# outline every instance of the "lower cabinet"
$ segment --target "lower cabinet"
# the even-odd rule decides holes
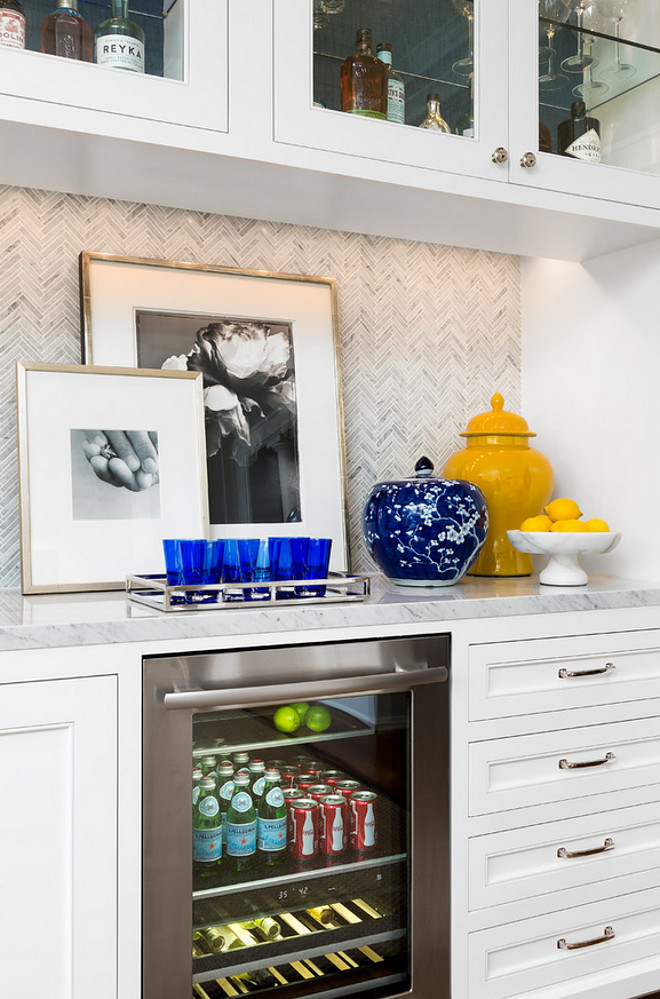
[[[0,964],[0,994],[3,999],[117,999],[117,679],[114,675],[0,685]]]

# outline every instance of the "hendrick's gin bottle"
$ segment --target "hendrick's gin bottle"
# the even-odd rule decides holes
[[[560,123],[558,127],[558,153],[590,162],[601,162],[600,122],[597,118],[587,116],[585,101],[577,100],[571,106],[571,118]]]

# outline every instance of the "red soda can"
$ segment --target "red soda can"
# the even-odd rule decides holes
[[[282,788],[283,796],[287,806],[287,841],[291,843],[293,830],[291,812],[293,802],[297,800],[305,797],[305,792],[296,788]]]
[[[330,785],[334,788],[338,781],[347,779],[346,774],[338,770],[324,770],[319,773],[319,780]]]
[[[307,790],[307,796],[314,800],[319,801],[325,796],[332,794],[333,790],[330,785],[322,783],[317,783],[310,786]]]
[[[328,794],[320,799],[319,805],[320,811],[319,852],[326,856],[337,856],[345,850],[348,842],[348,827],[349,819],[347,803],[342,794]]]
[[[326,766],[325,762],[314,760],[306,760],[304,764],[300,766],[301,772],[307,772],[319,775]]]
[[[293,776],[292,781],[292,786],[299,788],[307,792],[310,786],[318,783],[316,774],[303,773]]]
[[[265,769],[277,769],[281,772],[283,767],[288,766],[285,760],[272,759],[270,760],[266,760],[265,765]]]
[[[351,779],[344,779],[336,783],[334,787],[334,791],[343,795],[346,800],[350,800],[352,794],[360,790],[361,786],[359,782]]]
[[[348,804],[351,815],[350,840],[351,848],[361,852],[368,851],[375,848],[377,835],[376,806],[378,796],[375,792],[363,791],[357,791],[352,795]]]
[[[290,802],[291,827],[292,831],[290,841],[290,856],[296,860],[301,861],[313,860],[318,851],[319,807],[318,803],[310,798],[303,797]]]

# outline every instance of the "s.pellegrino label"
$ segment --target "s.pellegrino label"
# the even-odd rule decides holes
[[[566,155],[592,162],[601,162],[601,142],[600,137],[596,129],[591,128],[568,145],[565,150]]]
[[[250,822],[244,823],[227,822],[226,833],[226,849],[229,856],[237,857],[248,856],[256,852],[257,829],[257,821],[255,819]]]
[[[215,863],[222,857],[222,825],[212,828],[193,828],[193,859],[198,862],[205,863]]]
[[[143,73],[144,71],[145,49],[144,43],[140,40],[123,34],[106,34],[96,38],[95,49],[95,60],[96,64]]]

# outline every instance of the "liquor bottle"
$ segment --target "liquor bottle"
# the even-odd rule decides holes
[[[405,82],[397,71],[392,68],[392,47],[390,43],[382,42],[377,45],[377,57],[389,68],[388,77],[387,120],[405,124]]]
[[[103,21],[97,26],[94,37],[94,60],[97,64],[137,72],[143,73],[145,56],[144,32],[138,25],[128,19],[128,0],[111,0],[111,17]]]
[[[279,782],[279,772],[273,768],[266,771],[263,797],[259,803],[257,831],[259,852],[268,866],[276,865],[284,859],[287,842],[287,806]]]
[[[22,4],[17,0],[0,0],[0,46],[21,49],[25,49],[26,37],[26,22]]]
[[[388,84],[388,67],[379,59],[372,55],[372,35],[370,29],[362,28],[357,30],[356,53],[346,58],[342,63],[340,76],[342,111],[385,120],[387,116]]]
[[[571,118],[560,123],[558,127],[558,151],[561,155],[568,156],[591,162],[600,162],[601,158],[600,127],[600,121],[596,118],[587,116],[585,101],[579,100],[572,103],[571,108]]]
[[[199,798],[193,808],[193,864],[195,872],[202,877],[215,876],[222,859],[222,819],[217,792],[217,785],[214,777],[202,777],[199,786]]]
[[[235,790],[227,813],[226,834],[226,851],[228,856],[232,858],[236,871],[240,872],[249,868],[252,864],[257,846],[257,816],[252,797],[249,792],[249,774],[241,772],[234,774]]]
[[[80,16],[78,8],[78,0],[57,0],[57,8],[42,22],[41,33],[41,52],[75,60],[93,62],[93,37],[90,25]]]
[[[439,132],[450,133],[450,129],[447,123],[442,117],[440,113],[440,98],[438,94],[427,94],[427,115],[418,127]]]
[[[539,151],[552,153],[553,151],[552,135],[550,129],[543,121],[539,120]]]
[[[461,135],[467,137],[474,137],[475,132],[474,127],[474,106],[473,83],[473,74],[469,73],[469,85],[470,101],[469,110],[457,119],[455,131],[457,135]]]

